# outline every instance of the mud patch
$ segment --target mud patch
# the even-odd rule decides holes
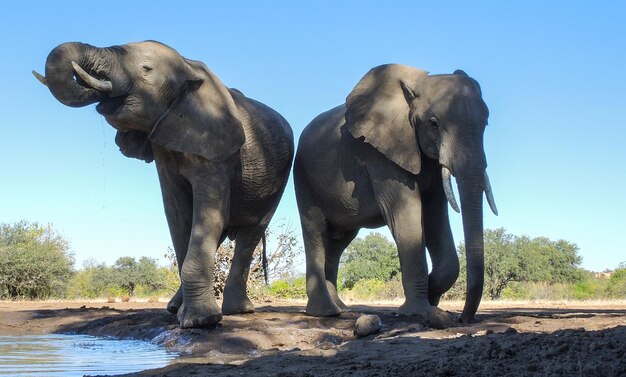
[[[432,329],[419,318],[398,317],[395,313],[396,306],[366,305],[352,306],[353,311],[336,317],[320,318],[306,316],[303,302],[257,303],[257,313],[225,316],[221,324],[213,329],[179,329],[175,317],[164,309],[165,304],[120,303],[116,304],[21,303],[0,303],[0,334],[55,333],[71,333],[148,340],[185,355],[177,363],[161,369],[132,374],[145,376],[234,375],[306,376],[323,375],[405,376],[410,375],[455,376],[546,375],[626,376],[626,305],[620,304],[613,307],[562,307],[558,309],[533,305],[513,308],[491,308],[483,304],[476,324],[437,330]],[[381,332],[357,339],[354,334],[354,323],[362,314],[377,314],[383,322]],[[461,306],[447,308],[457,316]]]

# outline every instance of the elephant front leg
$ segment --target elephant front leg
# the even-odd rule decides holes
[[[183,265],[187,252],[189,246],[193,216],[193,197],[187,180],[183,177],[167,162],[171,161],[163,156],[167,156],[166,152],[161,148],[155,146],[154,149],[157,160],[157,170],[161,186],[163,200],[165,212],[174,248],[179,275]],[[179,286],[177,291],[167,305],[167,310],[175,315],[182,304],[183,298],[182,287]]]
[[[420,195],[415,182],[403,172],[396,169],[384,169],[378,166],[371,166],[368,170],[372,179],[372,186],[377,204],[392,234],[397,246],[402,276],[402,283],[406,301],[398,308],[398,314],[406,316],[417,315],[427,315],[431,309],[428,299],[428,268],[423,237],[422,218],[422,205]]]
[[[416,213],[412,213],[415,207],[411,207],[411,213],[406,209],[400,209],[394,208],[388,222],[391,231],[397,246],[402,276],[402,283],[405,296],[405,302],[398,308],[398,314],[406,316],[417,315],[426,315],[429,311],[431,307],[427,297],[428,289],[428,270],[422,234],[421,215],[421,210]]]
[[[217,191],[213,188],[194,192],[194,204],[193,223],[188,251],[181,269],[183,303],[178,312],[178,317],[181,328],[210,326],[222,321],[222,312],[216,301],[213,289],[215,255],[221,235],[227,222],[228,204],[228,190]],[[213,191],[216,195],[209,195],[205,193]]]

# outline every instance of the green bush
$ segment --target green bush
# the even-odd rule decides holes
[[[603,298],[604,294],[604,289],[599,288],[602,287],[596,282],[592,280],[586,280],[570,285],[570,291],[571,297],[567,297],[570,299],[581,300],[585,300]]]
[[[511,282],[507,287],[502,290],[501,298],[508,300],[530,300],[532,295],[531,289],[528,284],[521,283],[517,282]]]
[[[611,298],[622,299],[626,299],[626,263],[622,263],[611,275],[607,283],[606,290],[607,296]]]
[[[575,283],[558,283],[536,282],[516,282],[511,284],[504,289],[502,293],[502,298],[512,300],[580,300],[601,299],[606,298],[606,281],[592,278]]]
[[[347,299],[358,300],[390,300],[404,297],[402,286],[400,279],[395,279],[388,281],[383,281],[375,279],[358,280],[351,289],[346,289],[341,292],[341,296]]]
[[[301,299],[306,298],[306,280],[303,276],[289,281],[283,280],[278,280],[272,283],[267,289],[267,293],[271,296],[276,298],[287,299]]]
[[[379,280],[371,279],[366,279],[364,280],[358,280],[354,285],[350,291],[355,298],[366,299],[376,299],[381,298],[381,294],[384,288],[385,282]]]

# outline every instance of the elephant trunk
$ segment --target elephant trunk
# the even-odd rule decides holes
[[[460,318],[461,322],[466,323],[471,323],[481,301],[484,282],[484,254],[482,194],[484,190],[484,170],[473,173],[464,177],[457,177],[457,181],[459,190],[461,205],[465,244],[467,267],[467,289],[465,305]]]
[[[46,83],[54,97],[62,103],[68,106],[75,107],[82,107],[100,101],[108,96],[101,86],[99,87],[93,83],[89,83],[89,78],[85,77],[85,71],[77,72],[76,66],[83,67],[91,67],[99,49],[93,46],[77,42],[71,42],[62,44],[53,49],[48,56],[45,69],[45,79]]]

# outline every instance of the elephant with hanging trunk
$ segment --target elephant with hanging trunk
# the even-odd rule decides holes
[[[115,140],[124,155],[150,162],[155,161],[162,191],[165,211],[180,271],[181,287],[168,305],[168,310],[177,314],[182,328],[213,325],[222,319],[222,314],[253,312],[254,308],[246,293],[246,286],[253,250],[261,240],[282,195],[289,175],[293,154],[293,133],[287,121],[272,109],[226,86],[201,62],[185,59],[171,48],[154,40],[106,48],[98,48],[82,43],[65,43],[53,49],[46,60],[45,77],[34,73],[61,103],[74,107],[82,107],[97,102],[96,110],[118,131]],[[212,290],[213,272],[216,250],[226,237],[237,240],[229,276],[225,284],[222,308],[218,307]]]
[[[402,315],[436,315],[442,313],[436,307],[442,294],[449,290],[458,277],[459,263],[449,223],[447,204],[459,212],[451,183],[451,176],[455,177],[458,185],[467,254],[467,295],[460,321],[469,322],[473,320],[481,299],[484,275],[483,220],[482,196],[484,192],[493,212],[497,214],[486,170],[487,165],[483,147],[483,134],[487,123],[488,109],[483,101],[478,83],[461,71],[448,75],[433,75],[409,66],[390,64],[374,68],[365,75],[347,97],[346,103],[319,115],[305,129],[300,138],[294,165],[295,186],[305,245],[308,304],[307,313],[318,316],[336,315],[347,308],[336,293],[338,266],[342,252],[355,237],[359,229],[388,226],[396,243],[400,260],[405,301],[397,312]],[[428,274],[426,248],[432,261],[432,273]]]

